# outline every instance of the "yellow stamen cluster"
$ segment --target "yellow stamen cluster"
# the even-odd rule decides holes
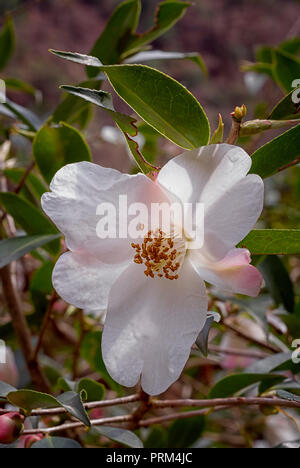
[[[130,245],[135,249],[136,253],[133,261],[137,264],[144,264],[146,268],[143,273],[148,277],[154,278],[156,276],[160,278],[164,277],[170,280],[178,279],[178,271],[180,267],[180,262],[177,261],[179,253],[175,247],[174,240],[170,237],[166,237],[165,233],[161,230],[157,230],[156,232],[150,231],[145,235],[142,245],[133,243]]]

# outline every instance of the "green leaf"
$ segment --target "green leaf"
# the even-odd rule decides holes
[[[184,2],[179,1],[168,0],[160,3],[156,12],[155,19],[155,23],[153,27],[148,31],[142,34],[136,34],[129,38],[126,44],[125,53],[123,54],[123,58],[139,50],[144,46],[148,44],[162,35],[174,26],[179,19],[185,14],[186,10],[190,5],[190,3],[184,1]]]
[[[268,256],[259,264],[258,268],[262,273],[267,286],[274,300],[276,305],[283,304],[285,308],[288,312],[292,313],[294,309],[295,303],[294,287],[287,270],[281,259],[277,256]]]
[[[128,430],[124,429],[105,426],[95,426],[94,429],[96,429],[98,433],[114,441],[124,445],[131,448],[143,448],[143,444],[141,440],[132,432]]]
[[[200,67],[206,77],[208,73],[207,69],[203,60],[199,53],[195,52],[191,53],[177,52],[169,52],[157,50],[151,50],[149,51],[143,51],[136,54],[127,59],[125,63],[132,64],[137,64],[154,61],[177,60],[189,60],[193,62]]]
[[[15,391],[17,389],[10,385],[5,382],[0,381],[0,398],[6,398],[9,393]],[[1,364],[0,366],[1,368]]]
[[[39,312],[45,313],[47,309],[49,302],[48,296],[53,292],[52,278],[52,274],[54,266],[54,262],[44,262],[40,268],[35,271],[31,279],[30,284],[30,295],[36,311]]]
[[[5,24],[0,33],[0,70],[3,70],[9,61],[14,51],[15,45],[15,36],[13,22],[11,18],[7,17]]]
[[[296,395],[291,393],[284,390],[278,390],[277,392],[277,396],[280,398],[290,401],[294,401],[300,403],[300,397]]]
[[[185,149],[193,149],[207,144],[210,137],[210,129],[207,117],[202,107],[193,95],[182,85],[167,75],[147,66],[139,65],[113,65],[111,66],[101,66],[101,71],[105,72],[118,95],[146,122],[164,136]],[[56,56],[78,63],[99,66],[99,62],[97,58],[69,52],[52,51]]]
[[[83,390],[86,392],[87,396],[87,401],[90,402],[99,401],[103,400],[105,393],[105,389],[104,385],[97,382],[93,380],[86,378],[80,380],[77,386],[77,391],[80,392]]]
[[[31,446],[31,449],[80,449],[82,448],[78,442],[72,439],[60,437],[45,437]]]
[[[81,354],[82,358],[86,360],[89,364],[92,370],[99,373],[111,387],[119,393],[121,389],[120,385],[115,382],[110,376],[106,369],[102,356],[101,346],[102,334],[99,330],[94,332],[90,332],[86,334],[82,343],[81,348]]]
[[[221,114],[219,114],[219,122],[218,127],[213,134],[211,139],[211,143],[209,144],[219,144],[223,143],[224,137],[224,125],[223,120]]]
[[[124,135],[125,140],[128,144],[130,150],[138,166],[142,172],[146,173],[153,169],[147,164],[140,151],[138,145],[131,137],[135,137],[138,132],[136,125],[136,119],[121,113],[115,111],[113,105],[111,94],[103,91],[93,90],[78,87],[66,86],[62,86],[63,89],[75,96],[79,97],[100,107],[110,115]]]
[[[6,97],[6,102],[0,105],[0,113],[23,123],[27,126],[29,130],[34,132],[38,130],[42,124],[40,120],[34,113],[20,105],[15,103],[7,98]]]
[[[295,55],[299,54],[300,50],[300,37],[296,37],[287,40],[280,44],[279,48],[284,51],[289,53],[293,55]]]
[[[274,139],[257,150],[252,156],[252,166],[250,172],[258,174],[263,178],[269,177],[277,173],[279,169],[281,169],[290,163],[296,160],[300,155],[299,139],[300,137],[300,125],[297,126],[287,131],[278,137]]]
[[[13,193],[2,193],[0,195],[0,203],[6,212],[12,216],[17,224],[29,235],[32,236],[44,234],[53,235],[58,234],[58,231],[49,219],[45,217],[41,211],[33,205],[19,196]],[[53,241],[45,247],[52,253],[57,254],[60,248],[60,242],[58,239]]]
[[[47,190],[46,186],[35,174],[31,172],[31,173],[27,175],[24,185],[19,193],[32,202],[38,202],[39,207],[41,197]],[[20,168],[11,168],[3,171],[4,175],[8,178],[17,186],[22,180],[26,172],[26,169]]]
[[[52,127],[46,125],[40,129],[35,138],[33,144],[33,154],[38,167],[46,182],[50,183],[53,177],[58,170],[65,165],[71,163],[83,161],[91,161],[91,155],[89,147],[84,138],[78,130],[65,123],[62,122],[58,127]]]
[[[140,0],[129,0],[120,4],[113,13],[104,30],[93,47],[90,54],[100,59],[103,64],[114,64],[119,62],[125,47],[127,38],[134,32],[137,26],[140,14],[141,8]],[[88,68],[87,71],[89,77],[96,77],[99,71]]]
[[[273,371],[277,370],[280,366],[285,365],[291,361],[291,353],[282,352],[269,356],[264,359],[257,361],[246,369],[245,370],[245,374],[249,375],[250,374],[266,374]]]
[[[74,96],[67,94],[62,101],[55,110],[52,116],[47,123],[56,122],[54,123],[66,122],[71,124],[78,123],[82,123],[81,119],[85,112],[89,110],[91,104],[79,100]],[[98,80],[89,80],[79,84],[79,87],[83,88],[87,88],[100,89],[102,81]],[[106,77],[103,73],[103,79],[106,79]],[[82,125],[79,127],[82,128]]]
[[[178,419],[172,424],[168,430],[168,448],[187,448],[191,447],[199,440],[202,435],[205,428],[205,416],[195,416],[187,419],[183,420]]]
[[[14,392],[10,392],[7,396],[8,401],[14,405],[22,409],[29,414],[35,409],[50,409],[59,407],[63,407],[70,414],[87,426],[90,427],[90,422],[86,412],[83,406],[80,394],[73,392],[67,392],[56,398],[47,394],[25,389],[26,390],[19,390]]]
[[[71,391],[64,393],[56,398],[59,403],[73,416],[77,419],[85,424],[85,426],[90,427],[91,425],[88,415],[83,405],[82,400],[81,393],[78,393]]]
[[[253,230],[248,235],[238,246],[246,248],[254,255],[291,255],[300,253],[300,230],[280,230],[266,229],[264,230]]]
[[[121,65],[117,66],[108,66],[103,68],[115,90],[126,103],[146,122],[153,127],[164,136],[178,145],[186,149],[193,149],[207,144],[210,136],[210,131],[208,119],[201,106],[194,96],[182,85],[170,77],[156,70],[146,66],[140,65]]]
[[[211,398],[224,398],[232,396],[254,384],[265,381],[271,380],[271,381],[278,377],[278,375],[272,374],[248,374],[245,373],[241,374],[237,374],[226,377],[215,384],[215,385],[211,390],[209,396]]]
[[[4,80],[7,88],[11,89],[15,91],[23,92],[28,94],[34,96],[36,95],[36,91],[34,87],[31,85],[21,80],[14,78],[5,78]]]
[[[285,91],[289,92],[293,85],[294,80],[300,78],[300,59],[297,57],[290,54],[281,50],[275,50],[274,53],[274,59],[275,63],[274,68],[274,75],[277,82],[283,89]]]
[[[208,343],[209,333],[212,325],[214,321],[214,317],[213,316],[209,317],[208,317],[204,326],[204,327],[197,337],[196,344],[199,349],[204,356],[207,357],[208,355]]]
[[[294,89],[278,103],[272,111],[269,118],[273,120],[283,120],[300,119],[300,99],[298,103],[292,101],[294,96],[299,97],[300,93],[300,87]]]
[[[112,98],[111,94],[101,90],[97,90],[79,87],[63,85],[61,88],[72,95],[79,97],[87,101],[100,107],[108,113],[118,125],[122,131],[127,133],[132,136],[137,136],[137,129],[135,125],[136,119],[121,113],[115,111],[113,105]]]
[[[0,269],[12,262],[22,257],[26,254],[55,240],[60,238],[60,234],[56,234],[54,235],[46,235],[26,236],[22,236],[13,238],[5,239],[0,242]]]

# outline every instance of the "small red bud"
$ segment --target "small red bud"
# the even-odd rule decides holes
[[[43,439],[44,437],[42,433],[38,434],[32,435],[30,435],[25,438],[24,443],[24,449],[31,448],[33,444]]]
[[[0,416],[0,443],[5,444],[10,444],[17,440],[24,428],[24,416],[17,412],[10,412]]]

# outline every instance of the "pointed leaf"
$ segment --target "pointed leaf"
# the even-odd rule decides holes
[[[238,246],[246,248],[254,255],[286,255],[299,254],[300,250],[300,230],[280,230],[267,229],[263,230],[252,230],[249,234]]]
[[[215,384],[215,385],[210,392],[209,397],[212,398],[224,398],[232,396],[254,384],[264,381],[273,380],[279,376],[272,374],[243,374],[237,374],[226,377]]]
[[[11,238],[0,241],[0,269],[12,262],[22,257],[26,254],[55,240],[60,238],[60,234],[56,234],[54,235],[47,235],[25,236]]]
[[[102,435],[114,441],[124,445],[131,448],[143,448],[143,444],[141,440],[132,432],[128,430],[119,428],[115,428],[106,426],[95,426],[95,429]]]
[[[85,409],[82,402],[81,394],[71,391],[69,391],[57,397],[57,401],[73,416],[87,426],[90,427],[91,425],[89,418]]]
[[[46,437],[35,443],[31,446],[31,449],[80,449],[82,448],[80,444],[76,441],[75,440],[61,437]]]
[[[3,70],[9,61],[13,53],[15,46],[15,36],[13,23],[10,17],[8,17],[3,28],[0,33],[0,70]]]

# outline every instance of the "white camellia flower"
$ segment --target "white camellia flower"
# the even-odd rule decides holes
[[[209,146],[185,153],[171,160],[163,167],[154,181],[142,174],[128,175],[90,163],[84,162],[65,166],[56,174],[50,186],[51,192],[43,195],[42,204],[44,210],[66,237],[68,252],[61,256],[54,269],[53,278],[54,287],[66,301],[78,307],[93,310],[106,309],[107,313],[102,340],[103,357],[110,375],[123,386],[132,387],[141,379],[142,389],[153,396],[162,393],[179,377],[187,361],[192,346],[206,321],[207,310],[206,281],[228,292],[257,296],[263,280],[258,270],[250,264],[250,253],[244,248],[234,248],[252,229],[261,213],[263,205],[263,181],[256,175],[247,175],[251,166],[251,159],[245,151],[238,147],[223,144]],[[157,225],[158,236],[149,231],[142,240],[134,242],[127,238],[99,239],[96,228],[99,218],[96,213],[97,206],[106,201],[118,206],[119,195],[128,196],[128,205],[141,202],[149,208],[154,203],[173,203],[175,199],[181,203],[204,203],[204,242],[201,248],[191,248],[188,234],[164,234]]]

